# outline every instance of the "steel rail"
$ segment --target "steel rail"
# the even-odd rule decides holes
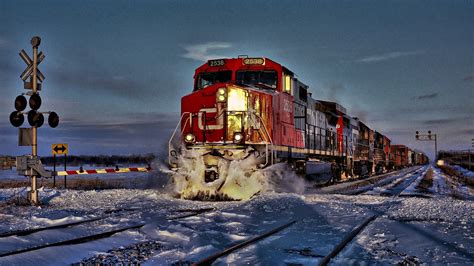
[[[37,232],[54,229],[66,228],[82,224],[96,221],[104,219],[108,217],[109,216],[105,217],[99,217],[80,221],[62,224],[44,227],[28,229],[11,231],[2,233],[0,233],[0,238],[3,238],[11,236],[23,236],[32,234]]]
[[[126,208],[122,209],[109,210],[105,211],[106,216],[103,216],[74,222],[66,223],[55,225],[43,227],[27,229],[10,231],[0,233],[0,238],[3,238],[11,236],[24,236],[43,231],[49,230],[66,228],[97,221],[112,217],[111,214],[114,214],[118,212],[127,211],[136,211],[140,210],[131,208],[127,209]],[[186,209],[176,210],[172,211],[180,213],[185,212],[191,212],[193,213],[170,218],[167,220],[175,220],[189,217],[198,215],[202,213],[212,211],[216,208],[205,208],[203,209]]]
[[[367,225],[381,215],[375,215],[369,217],[362,223],[351,231],[337,246],[326,256],[319,262],[319,265],[322,266],[328,265],[328,264],[332,258],[334,258],[338,254],[364,229]]]
[[[375,176],[367,178],[368,179],[357,180],[355,183],[356,185],[360,183],[361,184],[367,182],[374,185],[372,186],[374,187],[364,189],[357,188],[353,189],[342,189],[335,192],[338,193],[349,195],[358,195],[374,189],[374,188],[384,186],[391,183],[393,180],[386,180],[390,178],[390,176],[405,176],[414,172],[415,172],[421,168],[422,167],[416,167],[415,165],[414,169],[403,169],[396,172],[393,172]],[[361,188],[362,188],[366,185],[361,185]],[[346,183],[349,184],[351,183]]]
[[[109,237],[117,233],[132,229],[137,229],[142,227],[146,224],[142,223],[142,224],[135,225],[122,228],[91,235],[86,236],[78,238],[61,241],[47,244],[15,250],[0,254],[0,257],[4,257],[19,254],[28,252],[45,248],[50,247],[58,246],[69,245],[79,244],[96,240],[104,238]]]
[[[339,244],[335,246],[333,250],[326,256],[320,261],[318,265],[323,266],[327,266],[330,260],[338,255],[356,236],[361,232],[373,221],[379,217],[385,214],[386,210],[385,212],[380,212],[367,218],[367,219],[358,226],[353,229],[349,234],[345,236]],[[409,185],[405,185],[401,190],[396,193],[392,195],[392,198],[399,196],[408,186],[414,182],[418,178],[412,178],[412,180],[406,183]],[[410,173],[418,171],[420,168],[413,169],[415,170],[404,172],[404,177]]]
[[[66,228],[79,225],[86,223],[102,220],[113,216],[111,215],[117,215],[117,213],[127,211],[132,211],[130,212],[141,210],[134,208],[124,208],[120,209],[113,209],[104,211],[104,215],[94,218],[87,219],[80,221],[73,222],[43,227],[26,229],[10,231],[0,233],[0,238],[3,238],[11,236],[23,236],[32,234],[41,231],[57,229]]]
[[[355,193],[351,193],[348,195],[358,195],[374,189],[375,188],[381,187],[394,184],[393,185],[393,187],[388,188],[390,189],[395,188],[399,186],[401,184],[403,184],[403,180],[399,183],[396,182],[397,179],[402,178],[407,178],[408,175],[416,173],[421,167],[414,169],[407,169],[407,171],[398,175],[398,178],[394,177],[394,178],[390,180],[386,180],[382,179],[381,181],[377,181],[377,184],[367,190],[358,191]],[[394,194],[391,194],[383,195],[383,192],[379,195],[384,196],[394,196]],[[408,183],[411,184],[414,180]]]
[[[177,210],[174,212],[191,212],[190,214],[186,214],[174,217],[171,217],[167,219],[169,221],[186,218],[194,216],[196,216],[203,213],[212,211],[217,210],[214,208],[206,208],[202,209],[197,209],[195,210],[191,209]]]
[[[295,220],[288,223],[257,236],[253,238],[240,243],[234,245],[222,251],[212,255],[196,263],[191,264],[194,266],[199,266],[210,265],[214,262],[219,258],[229,254],[236,250],[258,241],[279,232],[297,222]]]

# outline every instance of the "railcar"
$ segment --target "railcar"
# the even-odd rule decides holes
[[[409,166],[408,156],[409,154],[409,149],[407,146],[403,145],[392,145],[391,147],[394,164],[395,168],[398,169]]]
[[[278,162],[288,162],[298,173],[320,182],[326,182],[382,172],[394,167],[408,165],[405,161],[401,162],[400,156],[391,157],[390,139],[369,127],[357,118],[350,116],[345,108],[338,103],[314,99],[309,91],[309,87],[298,79],[291,70],[268,58],[258,58],[241,57],[211,60],[196,69],[194,77],[194,87],[192,92],[181,99],[181,118],[169,143],[169,163],[172,168],[179,169],[182,155],[188,151],[193,151],[195,156],[200,156],[205,166],[202,170],[202,180],[208,184],[226,178],[230,162],[250,158],[257,168],[264,168]]]

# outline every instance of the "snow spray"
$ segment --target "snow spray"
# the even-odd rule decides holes
[[[188,150],[180,157],[180,166],[177,172],[172,174],[173,192],[175,196],[186,199],[217,200],[247,200],[259,193],[264,193],[268,191],[277,192],[304,193],[305,187],[305,182],[303,178],[298,176],[284,163],[276,164],[264,169],[258,169],[258,163],[256,158],[252,156],[239,160],[230,160],[220,159],[218,165],[218,169],[219,178],[211,182],[205,183],[204,178],[206,167],[203,158],[205,151],[195,150]]]

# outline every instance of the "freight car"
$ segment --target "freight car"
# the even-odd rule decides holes
[[[205,166],[202,170],[202,180],[207,183],[224,182],[231,161],[252,158],[255,167],[263,168],[278,162],[286,162],[294,168],[296,172],[319,182],[327,182],[384,172],[389,169],[408,165],[407,154],[391,156],[392,147],[390,139],[379,132],[371,129],[357,118],[351,117],[343,106],[335,102],[324,101],[313,98],[308,86],[300,81],[291,70],[268,58],[258,58],[241,57],[237,58],[210,60],[195,70],[193,92],[181,98],[181,118],[169,144],[169,163],[172,168],[180,168],[182,154],[191,150],[202,159]],[[397,145],[395,151],[400,152]]]

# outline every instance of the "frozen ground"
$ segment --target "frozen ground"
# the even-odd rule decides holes
[[[98,220],[66,228],[47,230],[23,236],[0,237],[0,260],[0,265],[62,265],[81,262],[140,262],[145,265],[169,265],[174,263],[197,262],[236,243],[243,241],[291,221],[297,221],[293,225],[254,244],[249,245],[217,260],[214,265],[240,264],[281,265],[316,265],[354,228],[370,215],[377,215],[376,219],[351,241],[330,263],[337,265],[344,265],[365,262],[369,264],[387,264],[410,263],[443,264],[451,263],[470,264],[474,263],[474,201],[453,198],[449,192],[452,188],[443,185],[444,176],[436,172],[433,178],[433,188],[427,197],[420,197],[416,186],[423,178],[428,168],[418,169],[416,174],[410,173],[388,177],[391,181],[359,195],[347,195],[323,193],[264,193],[249,201],[235,202],[203,202],[175,199],[161,189],[117,189],[94,191],[43,189],[40,194],[44,204],[40,208],[17,204],[17,199],[27,192],[23,189],[0,189],[0,233],[29,228],[35,228],[80,221],[93,218],[104,218]],[[4,257],[1,254],[18,249],[75,238],[143,223],[144,227],[124,231],[105,238],[80,244],[50,247]],[[191,209],[196,210],[214,208],[186,218],[179,218],[184,214],[192,214]],[[387,196],[387,192],[397,192]]]

